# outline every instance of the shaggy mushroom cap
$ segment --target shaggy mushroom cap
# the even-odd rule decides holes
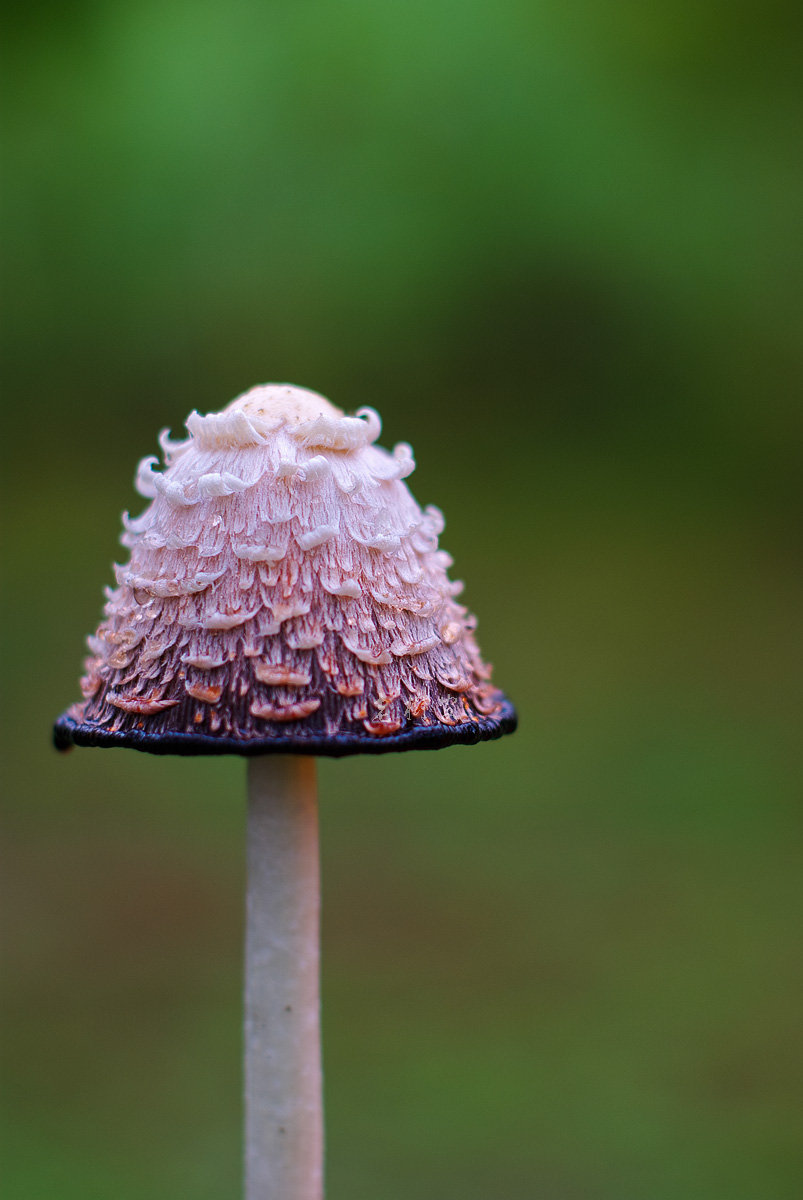
[[[151,502],[139,518],[124,517],[123,544],[131,551],[129,564],[115,567],[117,587],[107,591],[104,621],[88,643],[91,652],[82,681],[83,702],[72,706],[55,725],[56,745],[124,745],[159,753],[294,752],[331,755],[436,746],[492,738],[515,729],[514,709],[491,683],[474,638],[475,619],[455,600],[463,585],[449,581],[450,556],[437,546],[444,519],[434,506],[421,510],[403,481],[415,468],[410,447],[401,443],[390,453],[374,445],[381,421],[371,408],[349,417],[313,391],[280,384],[251,389],[219,413],[188,416],[186,441],[160,436],[166,469],[153,456],[140,463],[135,486]]]

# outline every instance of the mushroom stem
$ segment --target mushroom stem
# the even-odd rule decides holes
[[[323,1151],[319,979],[319,876],[318,825],[315,759],[307,756],[267,755],[248,760],[247,883],[245,955],[245,1200],[321,1200],[323,1193]]]

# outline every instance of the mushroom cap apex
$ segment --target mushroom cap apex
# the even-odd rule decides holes
[[[343,417],[343,411],[330,403],[325,397],[309,389],[289,384],[268,383],[255,386],[239,396],[223,409],[224,413],[241,412],[248,417],[271,423],[302,424],[322,416],[330,419]]]

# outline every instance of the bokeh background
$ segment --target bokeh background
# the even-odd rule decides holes
[[[242,762],[162,760],[128,751],[51,752],[50,720],[76,697],[83,638],[97,620],[136,461],[193,408],[213,410],[256,381],[289,380],[320,390],[348,409],[374,404],[384,416],[383,444],[411,440],[420,466],[410,482],[421,503],[437,502],[485,651],[522,716],[515,738],[438,753],[321,763],[326,1093],[330,1200],[793,1200],[801,1189],[800,839],[801,583],[799,571],[803,268],[800,8],[781,2],[531,0],[246,2],[65,0],[11,5],[6,27],[4,375],[5,617],[2,624],[5,829],[5,1186],[9,1200],[231,1200],[239,1194],[239,1025],[244,819]]]

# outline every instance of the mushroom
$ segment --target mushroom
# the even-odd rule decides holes
[[[401,443],[390,453],[374,445],[382,427],[377,413],[366,407],[350,417],[310,390],[286,385],[263,385],[246,392],[217,414],[190,413],[184,441],[160,435],[166,469],[153,457],[141,461],[135,486],[150,503],[138,518],[122,517],[129,563],[115,567],[117,587],[108,591],[103,621],[93,637],[81,685],[84,698],[55,722],[55,745],[122,746],[157,753],[249,755],[245,997],[246,1200],[319,1200],[323,1190],[318,968],[318,859],[315,757],[432,748],[499,737],[517,726],[514,708],[493,685],[474,638],[475,620],[456,599],[462,586],[447,577],[452,560],[437,544],[444,522],[438,508],[421,509],[403,481],[415,469],[411,448]]]

